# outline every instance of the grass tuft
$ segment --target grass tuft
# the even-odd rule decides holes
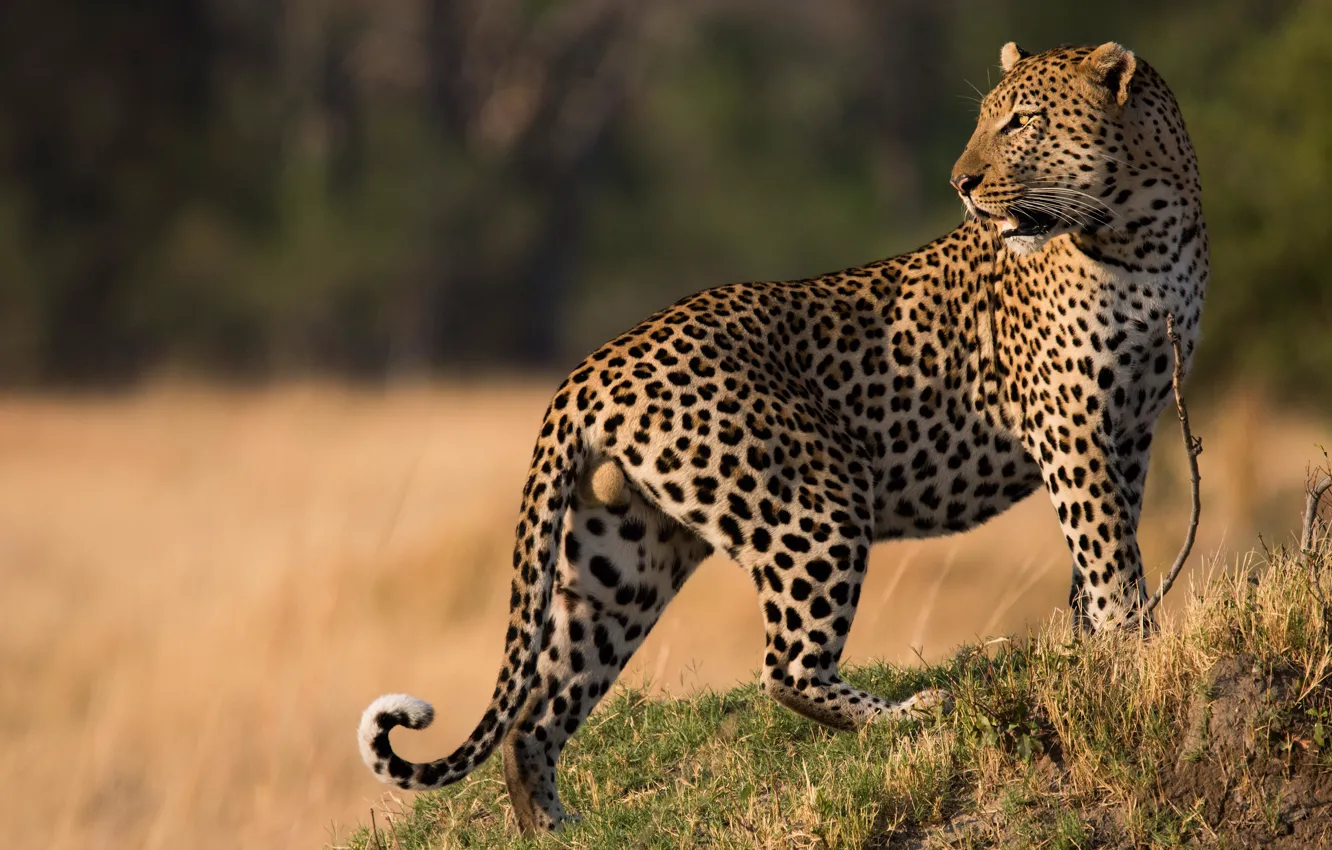
[[[385,848],[513,847],[517,848],[730,847],[1020,847],[1323,846],[1332,830],[1329,767],[1332,763],[1332,643],[1321,588],[1332,587],[1332,559],[1326,546],[1311,554],[1279,549],[1244,558],[1206,583],[1147,642],[1125,635],[1078,641],[1061,615],[1027,638],[966,647],[945,663],[916,669],[870,664],[847,672],[853,684],[896,699],[933,685],[950,689],[958,702],[952,715],[921,722],[879,723],[856,734],[835,734],[780,707],[753,685],[674,700],[658,700],[633,689],[619,689],[572,742],[561,761],[562,794],[586,820],[558,835],[519,839],[495,759],[459,786],[404,802],[377,838]],[[375,848],[374,838],[362,828],[347,847]]]

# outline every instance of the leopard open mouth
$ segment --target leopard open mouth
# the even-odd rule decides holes
[[[1048,213],[1018,209],[1010,209],[1005,222],[1010,226],[1000,231],[1000,236],[1004,238],[1027,236],[1042,236],[1048,234],[1058,226],[1059,220],[1054,216]]]

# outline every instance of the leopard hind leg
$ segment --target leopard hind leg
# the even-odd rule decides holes
[[[608,690],[657,621],[661,612],[713,547],[662,513],[629,486],[618,491],[612,505],[585,496],[575,501],[565,518],[561,556],[554,597],[545,625],[535,684],[522,713],[502,745],[505,779],[520,828],[526,833],[555,830],[574,818],[561,804],[556,784],[556,764],[565,744]]]

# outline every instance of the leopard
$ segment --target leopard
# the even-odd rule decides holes
[[[766,638],[759,674],[763,690],[781,705],[838,731],[949,708],[949,692],[930,688],[895,702],[852,686],[838,672],[874,542],[945,535],[975,528],[1040,489],[1050,498],[1071,555],[1070,622],[1086,637],[1152,625],[1137,534],[1155,423],[1171,394],[1173,366],[1189,369],[1198,339],[1210,261],[1196,157],[1174,94],[1153,67],[1117,42],[1029,53],[1010,41],[1000,50],[1001,77],[981,101],[975,130],[950,175],[965,212],[956,229],[910,253],[810,279],[723,285],[684,298],[589,354],[559,386],[544,416],[522,493],[503,660],[489,706],[467,740],[443,759],[415,764],[396,755],[388,737],[393,728],[424,729],[433,719],[430,704],[400,693],[380,697],[365,710],[358,731],[359,753],[377,776],[404,789],[435,789],[463,779],[498,749],[517,824],[525,834],[559,829],[580,819],[559,800],[555,771],[561,753],[704,557],[721,553],[747,571],[756,589]]]

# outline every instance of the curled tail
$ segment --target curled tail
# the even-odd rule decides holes
[[[464,778],[493,752],[526,702],[534,686],[543,630],[552,596],[564,512],[570,501],[584,459],[578,432],[554,406],[547,413],[545,428],[534,452],[531,473],[524,489],[522,508],[516,534],[509,628],[506,635],[505,656],[489,708],[465,743],[448,756],[428,763],[413,763],[400,758],[390,746],[389,731],[398,725],[421,730],[433,722],[433,709],[427,702],[402,694],[382,695],[363,712],[358,731],[358,744],[364,762],[380,779],[405,789],[420,790],[439,788]]]

